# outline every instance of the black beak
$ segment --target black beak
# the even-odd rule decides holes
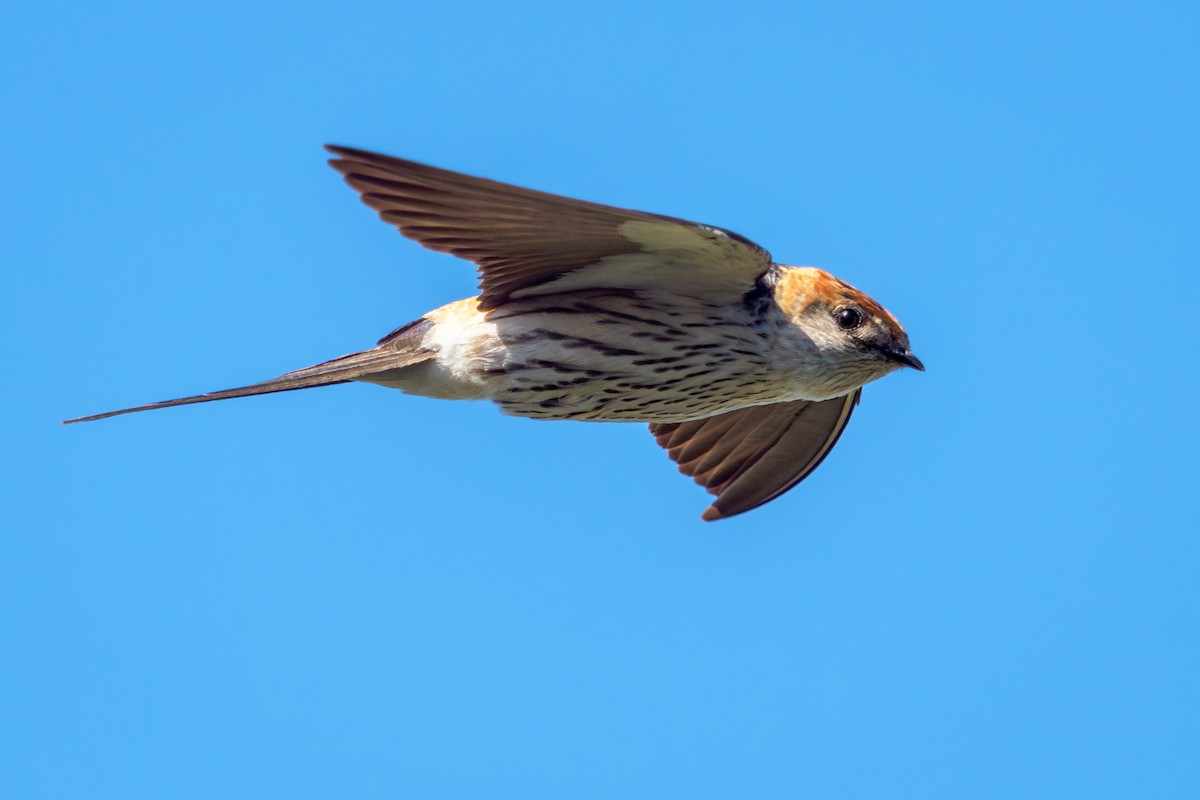
[[[885,350],[882,351],[886,357],[903,365],[921,371],[925,371],[923,363],[914,355],[910,351],[906,350],[901,351],[897,350]]]

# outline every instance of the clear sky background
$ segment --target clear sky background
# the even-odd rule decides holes
[[[4,172],[0,331],[5,342],[0,579],[0,796],[16,798],[644,797],[1189,798],[1200,796],[1200,545],[1197,540],[1197,204],[1200,16],[1189,3],[813,3],[743,4],[73,3],[10,3],[0,15]],[[721,524],[698,521],[708,495],[678,473],[641,425],[541,423],[505,417],[487,404],[437,402],[361,384],[164,411],[63,428],[58,419],[250,382],[358,349],[434,306],[474,293],[472,267],[408,243],[374,216],[324,163],[324,141],[364,147],[569,195],[710,222],[755,238],[784,263],[821,265],[876,297],[902,320],[929,372],[895,374],[871,386],[839,446],[807,483],[766,507]]]

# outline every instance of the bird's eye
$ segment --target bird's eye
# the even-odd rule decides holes
[[[851,308],[843,308],[834,313],[835,320],[837,324],[842,330],[849,331],[858,328],[862,322],[862,315],[858,310]]]

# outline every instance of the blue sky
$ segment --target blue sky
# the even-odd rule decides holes
[[[1186,4],[1043,3],[518,4],[45,3],[5,9],[0,34],[6,176],[0,325],[6,342],[0,555],[0,795],[25,798],[394,797],[1193,797],[1200,793],[1200,631],[1195,338],[1198,104],[1197,11]],[[722,225],[759,241],[784,263],[820,265],[872,294],[902,319],[929,372],[896,374],[872,385],[838,448],[804,485],[758,511],[715,525],[698,521],[708,496],[680,475],[641,426],[538,423],[505,417],[485,404],[435,402],[358,384],[59,427],[68,417],[258,380],[363,347],[430,308],[474,292],[470,265],[411,245],[378,221],[324,163],[323,142],[365,147],[533,187]]]

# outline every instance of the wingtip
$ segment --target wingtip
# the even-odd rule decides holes
[[[327,143],[322,146],[327,152],[333,154],[339,160],[354,160],[366,162],[385,160],[392,160],[392,157],[382,155],[368,150],[330,143]]]
[[[335,157],[326,159],[328,165],[332,167],[336,170],[340,164],[344,163],[347,155],[346,148],[338,145],[330,144],[325,144],[322,148]]]

